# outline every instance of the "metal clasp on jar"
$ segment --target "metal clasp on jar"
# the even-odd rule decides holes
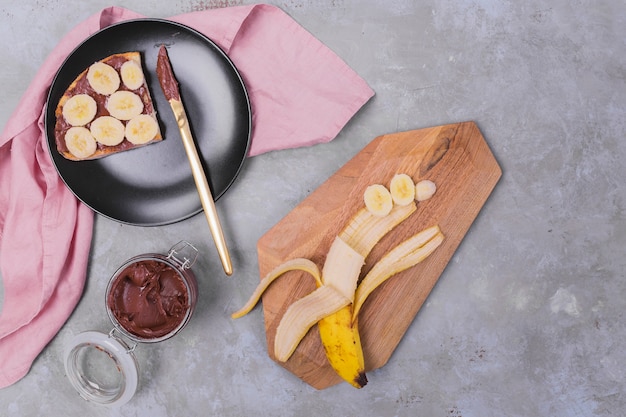
[[[130,346],[126,343],[125,339],[122,339],[121,334],[118,337],[119,332],[117,332],[115,328],[114,328],[109,331],[108,336],[108,337],[116,340],[122,344],[122,346],[126,347],[126,353],[130,353],[129,354],[134,352],[138,344],[136,341]]]
[[[182,269],[190,269],[196,261],[198,256],[199,251],[190,243],[183,240],[171,247],[168,253],[167,258],[175,261],[180,265]]]

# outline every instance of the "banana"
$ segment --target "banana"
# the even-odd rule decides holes
[[[274,357],[283,363],[289,359],[302,339],[316,323],[328,362],[339,376],[357,389],[366,385],[365,362],[358,329],[358,312],[369,294],[391,276],[421,261],[436,249],[443,240],[443,235],[438,226],[434,226],[408,239],[375,264],[361,284],[357,285],[365,260],[373,248],[384,236],[410,216],[417,208],[413,198],[405,205],[394,205],[390,191],[382,185],[369,186],[371,196],[364,196],[365,203],[374,203],[375,210],[365,207],[355,213],[330,246],[321,273],[314,262],[303,258],[295,258],[278,266],[262,279],[243,308],[232,314],[232,318],[239,318],[251,311],[265,290],[280,276],[290,270],[304,270],[314,276],[317,287],[314,291],[291,304],[279,322],[274,341]]]
[[[77,126],[76,127],[72,127],[65,133],[65,142],[69,152],[77,158],[82,159],[90,156],[96,151],[97,147],[96,141],[87,127]]]
[[[283,361],[288,360],[300,341],[312,326],[323,318],[333,314],[340,309],[352,303],[360,271],[364,262],[364,258],[337,236],[328,252],[322,271],[321,282],[316,290],[292,304],[285,313],[278,326],[275,341],[275,354],[278,360]]]
[[[352,304],[344,307],[336,312],[323,318],[318,324],[321,339],[328,361],[338,375],[355,388],[361,388],[367,384],[363,352],[358,327],[358,320],[353,319],[353,311],[357,287],[357,283],[362,265],[358,263],[357,259],[365,260],[375,245],[389,232],[412,214],[416,209],[415,203],[404,206],[397,206],[392,208],[388,216],[382,217],[372,214],[366,209],[359,210],[351,219],[335,240],[328,253],[322,273],[322,284],[342,288],[346,291],[352,291],[351,298]],[[357,271],[355,275],[350,275],[346,268]]]
[[[140,96],[135,93],[129,91],[125,91],[117,91],[110,95],[105,105],[111,116],[124,121],[129,120],[140,115],[143,111],[144,106]]]
[[[415,198],[415,185],[412,179],[409,175],[405,174],[395,174],[391,181],[389,189],[392,197],[393,202],[398,205],[407,205],[413,202]]]
[[[158,123],[151,115],[141,114],[128,121],[125,130],[125,137],[132,143],[138,145],[147,143],[154,139],[157,135],[159,131]]]
[[[370,252],[379,240],[392,229],[410,216],[418,208],[414,203],[406,206],[395,206],[388,215],[382,218],[371,213],[365,208],[358,211],[352,218],[345,229],[338,234],[348,245],[365,258]]]
[[[122,65],[120,69],[121,79],[125,86],[131,90],[135,90],[142,86],[144,82],[144,76],[143,71],[140,65],[136,61],[129,60]]]
[[[322,318],[318,323],[319,332],[328,361],[337,374],[343,379],[356,388],[363,388],[367,383],[367,378],[365,372],[365,362],[358,327],[358,322],[352,320],[352,305],[347,305],[332,315]]]
[[[107,146],[114,146],[119,144],[124,140],[125,134],[125,127],[123,123],[117,119],[111,116],[102,116],[94,119],[90,126],[90,131],[97,142]]]
[[[96,93],[104,95],[111,95],[119,89],[120,83],[120,77],[116,70],[111,66],[102,62],[96,62],[89,67],[87,75],[87,79],[90,85]]]
[[[274,353],[277,360],[283,362],[287,361],[291,356],[302,339],[313,325],[317,323],[323,318],[328,316],[336,312],[342,308],[350,305],[350,300],[346,298],[334,288],[329,286],[323,285],[318,288],[309,294],[299,299],[289,306],[281,319],[277,328],[274,343]]]
[[[427,200],[431,198],[435,194],[436,190],[436,184],[429,180],[421,180],[416,184],[415,188],[416,200],[419,202]]]
[[[365,256],[359,253],[338,235],[333,242],[327,254],[325,262],[322,271],[322,280],[323,286],[327,286],[333,288],[352,303],[360,271],[365,262]]]
[[[259,300],[262,294],[276,278],[288,271],[298,269],[306,271],[315,277],[317,289],[289,306],[279,323],[274,341],[274,354],[277,360],[283,362],[289,359],[302,339],[313,325],[317,323],[320,336],[329,362],[338,375],[354,386],[359,388],[365,385],[367,381],[364,369],[364,361],[357,324],[352,319],[352,304],[356,290],[356,285],[366,256],[380,239],[416,210],[416,205],[396,206],[388,216],[382,217],[371,214],[365,207],[356,213],[333,242],[326,257],[320,278],[319,270],[313,262],[303,258],[295,258],[280,265],[263,278],[244,307],[232,314],[233,318],[241,317],[249,312]]]
[[[393,200],[390,192],[384,185],[378,184],[374,184],[367,187],[364,193],[364,202],[367,209],[373,214],[377,216],[386,216],[391,210],[393,206]]]
[[[97,112],[97,103],[93,98],[86,94],[78,94],[68,99],[63,106],[62,113],[65,120],[72,126],[84,126],[93,120]]]

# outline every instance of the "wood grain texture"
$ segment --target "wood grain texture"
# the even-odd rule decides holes
[[[316,262],[321,269],[332,240],[363,204],[363,193],[368,184],[381,183],[387,186],[395,173],[408,173],[416,181],[428,178],[437,184],[437,192],[432,199],[418,204],[418,210],[380,241],[367,258],[361,277],[387,252],[404,240],[430,225],[439,224],[446,238],[443,244],[425,261],[392,277],[369,296],[359,316],[359,325],[367,371],[382,367],[389,359],[501,176],[501,170],[475,123],[464,122],[423,129],[384,135],[376,138],[260,238],[257,244],[260,278],[281,263],[296,257],[304,257]],[[279,321],[290,304],[315,289],[314,279],[305,273],[290,271],[270,286],[262,298],[269,356],[274,359],[273,341]],[[286,363],[276,362],[315,388],[323,389],[342,381],[327,362],[316,325],[304,338],[291,358]]]

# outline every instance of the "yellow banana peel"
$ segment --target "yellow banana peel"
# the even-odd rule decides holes
[[[356,388],[363,388],[367,383],[367,379],[365,371],[365,362],[358,327],[357,321],[352,322],[352,306],[348,305],[336,312],[321,319],[318,323],[320,337],[325,350],[326,356],[330,364],[337,374],[344,380]]]

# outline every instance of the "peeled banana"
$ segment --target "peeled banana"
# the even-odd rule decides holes
[[[331,314],[326,316],[318,322],[318,327],[321,341],[330,364],[339,376],[356,388],[361,388],[367,384],[364,356],[361,344],[357,321],[352,318],[358,279],[365,259],[378,241],[415,211],[415,204],[394,207],[388,216],[382,217],[373,214],[366,209],[361,210],[355,214],[335,240],[328,253],[322,273],[322,279],[323,285],[340,287],[346,294],[350,294],[350,304]],[[348,274],[343,272],[346,268],[354,274]]]
[[[352,304],[358,279],[367,254],[380,239],[402,221],[413,211],[408,208],[398,207],[393,215],[382,217],[376,216],[366,211],[357,213],[333,242],[326,257],[321,276],[322,284],[315,291],[292,304],[285,313],[278,326],[274,348],[277,359],[284,362],[288,359],[311,326],[316,323],[322,318],[331,316],[342,308]],[[353,248],[352,244],[358,242],[358,249]],[[326,345],[326,341],[322,337],[322,344]],[[349,349],[361,348],[354,345]],[[312,304],[313,299],[316,303]]]
[[[391,191],[379,184],[367,188],[364,194],[365,207],[356,213],[332,243],[324,263],[321,274],[316,264],[305,258],[292,259],[278,266],[263,278],[245,305],[231,316],[237,319],[251,311],[270,284],[287,271],[302,270],[309,272],[315,279],[317,287],[314,291],[291,304],[279,322],[274,343],[274,354],[277,360],[284,362],[289,359],[302,339],[313,326],[317,323],[321,341],[330,364],[339,376],[356,388],[362,388],[367,382],[364,358],[358,328],[358,314],[368,295],[391,276],[418,263],[432,253],[443,242],[443,235],[438,226],[433,226],[408,239],[384,256],[370,271],[359,285],[357,285],[365,259],[378,241],[415,211],[415,185],[409,176],[410,184],[403,176],[392,183],[399,200],[395,205]],[[408,202],[407,195],[412,196]]]
[[[311,327],[323,318],[331,315],[344,307],[351,305],[353,300],[357,281],[365,259],[344,242],[340,237],[336,237],[327,255],[322,271],[322,284],[311,293],[290,305],[280,322],[277,330],[274,347],[276,358],[280,361],[287,361],[299,343]]]

